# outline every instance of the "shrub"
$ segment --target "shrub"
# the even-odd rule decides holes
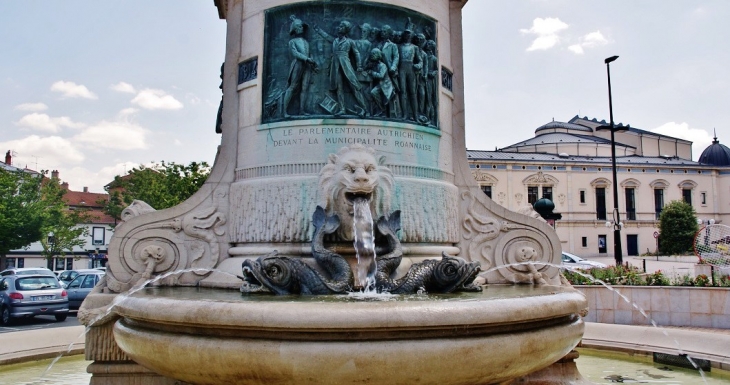
[[[696,286],[702,287],[711,286],[711,284],[710,280],[708,276],[704,274],[699,274],[701,275],[696,276],[694,282]]]
[[[646,284],[649,286],[668,286],[670,283],[669,279],[663,274],[661,270],[660,270],[648,275],[646,278]]]
[[[684,275],[677,277],[676,277],[672,280],[671,284],[675,286],[694,286],[695,282],[693,278],[690,274],[684,274]]]

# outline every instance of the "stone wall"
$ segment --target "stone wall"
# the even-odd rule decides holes
[[[589,312],[583,320],[590,322],[632,325],[650,325],[652,319],[660,326],[679,326],[730,329],[730,289],[726,288],[624,286],[614,287],[615,291],[627,298],[629,302],[622,299],[618,294],[611,291],[602,286],[576,286],[588,299]],[[641,309],[645,312],[648,318],[641,314]]]

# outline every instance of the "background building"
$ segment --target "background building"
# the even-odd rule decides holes
[[[613,202],[610,130],[595,130],[607,122],[576,116],[568,122],[552,121],[536,129],[534,137],[495,151],[466,150],[472,173],[484,192],[496,202],[511,210],[517,211],[544,197],[554,201],[556,213],[562,213],[562,218],[555,226],[564,250],[582,256],[613,255],[613,228],[606,225],[612,220]],[[617,178],[619,185],[619,213],[624,226],[621,232],[624,256],[656,251],[657,245],[653,234],[658,231],[658,218],[665,204],[673,200],[683,199],[694,207],[698,218],[705,220],[714,219],[715,223],[727,223],[730,215],[730,150],[716,140],[701,155],[698,162],[692,161],[692,142],[619,124],[625,131],[616,133]]]
[[[64,182],[60,185],[68,191],[62,197],[69,210],[85,210],[88,215],[88,220],[84,223],[79,223],[77,227],[85,227],[87,234],[84,238],[84,245],[69,251],[63,256],[54,257],[52,261],[48,261],[41,253],[43,248],[40,242],[33,242],[25,248],[11,251],[7,255],[7,267],[48,267],[54,270],[78,269],[105,266],[106,261],[107,247],[113,231],[114,219],[103,212],[103,202],[108,201],[108,194],[91,193],[85,186],[82,191],[69,190],[69,184]],[[7,151],[4,162],[0,162],[0,167],[12,171],[20,171],[42,175],[34,170],[22,169],[12,166],[12,159],[11,152]],[[51,178],[59,178],[58,171],[52,171]],[[5,269],[4,265],[0,270]]]

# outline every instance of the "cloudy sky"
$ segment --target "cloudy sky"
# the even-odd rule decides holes
[[[15,150],[14,164],[40,170],[57,169],[75,191],[87,185],[93,192],[102,192],[103,185],[137,165],[163,160],[179,162],[212,161],[221,137],[213,132],[220,95],[218,71],[224,56],[225,22],[218,19],[212,0],[40,1],[0,1],[0,151]],[[683,2],[618,0],[608,1],[566,0],[471,0],[465,8],[464,25],[467,138],[467,148],[488,150],[506,146],[533,136],[535,128],[552,120],[566,121],[576,115],[608,119],[606,69],[602,59],[615,55],[621,56],[611,67],[615,121],[694,141],[694,159],[711,141],[713,127],[722,143],[730,142],[726,134],[730,119],[730,60],[729,37],[730,3],[724,0]]]

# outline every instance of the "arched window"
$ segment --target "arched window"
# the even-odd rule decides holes
[[[472,170],[472,174],[475,179],[483,192],[491,199],[493,191],[493,187],[497,184],[498,180],[497,178],[481,170]]]
[[[624,190],[626,213],[626,220],[636,220],[636,191],[641,182],[633,178],[629,178],[620,183]]]
[[[655,218],[659,219],[661,212],[663,209],[665,197],[665,190],[668,188],[669,184],[666,180],[655,180],[650,183],[654,193]]]
[[[533,205],[538,199],[545,198],[552,201],[554,188],[558,183],[558,179],[552,175],[546,174],[540,171],[540,172],[531,175],[523,179],[523,183],[527,189],[528,204]]]
[[[697,183],[691,180],[684,180],[677,185],[681,189],[683,200],[690,205],[692,205],[692,196],[693,190],[697,187]]]
[[[611,182],[605,178],[597,178],[592,181],[591,185],[594,189],[596,205],[596,220],[606,220],[607,216],[606,211],[606,193],[607,189],[611,186]]]

